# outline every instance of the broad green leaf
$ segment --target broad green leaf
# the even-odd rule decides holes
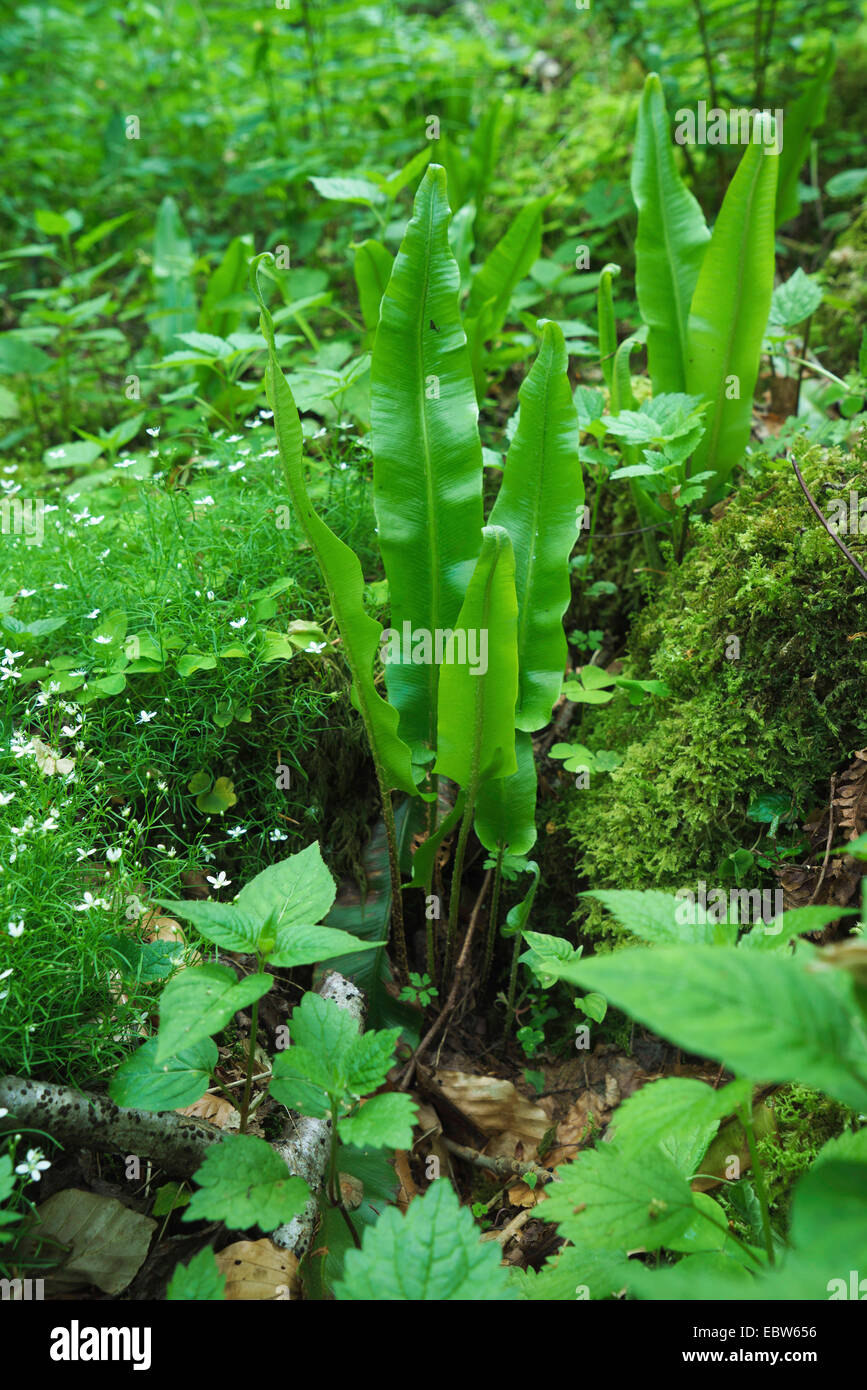
[[[397,1093],[387,1093],[374,1096],[361,1106],[356,1114],[341,1118],[337,1124],[341,1141],[361,1147],[387,1147],[400,1150],[411,1148],[416,1107],[410,1096]]]
[[[636,246],[636,291],[642,318],[648,327],[648,360],[654,394],[665,391],[685,391],[688,369],[687,327],[691,303],[709,236],[701,209],[681,178],[676,165],[669,132],[669,122],[659,75],[651,72],[646,79],[639,110],[631,177],[632,195],[639,213]]]
[[[376,239],[368,239],[354,247],[354,272],[363,320],[368,333],[373,335],[379,322],[381,302],[393,269],[394,259],[390,252]]]
[[[695,1209],[688,1181],[668,1157],[656,1150],[637,1156],[623,1154],[615,1143],[604,1143],[559,1168],[560,1180],[546,1188],[546,1200],[538,1210],[543,1219],[558,1222],[562,1236],[588,1248],[625,1251],[639,1247],[654,1251],[683,1234],[691,1222]]]
[[[424,887],[428,894],[430,890],[436,858],[440,846],[445,838],[458,825],[464,812],[466,800],[466,794],[462,789],[458,795],[453,808],[440,820],[435,829],[414,852],[412,859],[412,875],[409,887]],[[485,787],[499,785],[499,783],[488,783]]]
[[[653,1269],[636,1260],[631,1261],[627,1283],[630,1292],[637,1298],[658,1301],[705,1301],[749,1299],[758,1296],[759,1282],[744,1265],[734,1258],[718,1253],[697,1253],[686,1257],[673,1266]]]
[[[419,186],[410,220],[383,301],[371,363],[371,418],[374,461],[374,499],[381,552],[389,585],[392,630],[399,634],[420,630],[430,640],[454,628],[480,547],[482,523],[482,468],[477,409],[464,333],[458,308],[459,272],[448,243],[449,210],[443,168],[431,164]],[[400,735],[409,742],[420,741],[434,747],[440,666],[432,659],[418,664],[391,661],[386,664],[386,687],[400,714]]]
[[[251,1135],[233,1135],[211,1148],[194,1176],[199,1185],[182,1217],[182,1221],[211,1220],[223,1221],[230,1229],[247,1229],[258,1226],[266,1233],[289,1221],[303,1211],[311,1194],[307,1183],[298,1177],[290,1176],[285,1163],[265,1140]]]
[[[517,856],[527,854],[534,846],[537,836],[535,820],[537,777],[531,735],[517,730],[515,746],[517,771],[509,777],[490,779],[480,787],[476,805],[474,828],[479,840],[490,853],[495,853],[501,845]]]
[[[260,327],[268,345],[267,393],[274,415],[279,451],[296,514],[328,588],[331,607],[343,640],[344,654],[353,677],[353,698],[363,720],[374,760],[387,789],[398,788],[414,796],[416,790],[412,774],[409,748],[397,734],[398,713],[375,690],[372,667],[382,628],[364,609],[364,581],[358,556],[326,526],[314,510],[308,496],[304,474],[301,425],[291,392],[277,360],[272,319],[263,299],[261,263],[265,256],[256,259],[254,287],[261,309]]]
[[[276,1054],[273,1062],[272,1077],[269,1088],[271,1094],[278,1102],[307,1116],[320,1118],[328,1114],[343,1092],[343,1083],[336,1062],[332,1063],[326,1054],[304,1045],[294,1045]]]
[[[496,337],[506,320],[512,295],[519,282],[526,276],[530,268],[539,257],[541,246],[543,212],[550,202],[552,195],[544,195],[529,202],[517,215],[504,235],[489,254],[473,280],[466,311],[467,318],[475,318],[490,301],[492,305],[487,337]]]
[[[314,841],[303,850],[265,868],[240,891],[236,905],[238,912],[249,920],[268,927],[270,935],[279,927],[307,926],[320,922],[330,909],[336,895],[336,887],[332,876],[323,860],[318,842]]]
[[[52,358],[40,348],[18,333],[13,330],[0,335],[0,376],[21,374],[28,375],[39,375],[47,371],[54,365]]]
[[[790,277],[773,291],[768,323],[769,331],[777,326],[791,328],[801,323],[813,314],[822,302],[823,292],[813,277],[808,277],[799,266]]]
[[[587,892],[586,896],[599,899],[627,930],[644,941],[661,944],[670,944],[690,942],[705,944],[733,944],[737,936],[737,926],[711,920],[709,914],[685,891],[682,897],[657,890],[600,890]]]
[[[160,899],[153,900],[173,917],[180,917],[192,923],[204,938],[226,951],[246,954],[255,952],[261,931],[261,923],[242,916],[234,904],[206,901]]]
[[[293,1012],[290,1030],[293,1043],[318,1051],[335,1065],[342,1064],[345,1055],[356,1041],[359,1034],[358,1023],[345,1009],[341,1009],[336,1002],[308,991]]]
[[[298,925],[277,927],[276,944],[266,952],[266,961],[277,967],[286,968],[326,961],[332,962],[338,957],[343,958],[348,951],[369,952],[377,947],[384,947],[387,943],[387,937],[379,941],[361,942],[352,934],[327,925]]]
[[[185,1265],[180,1264],[176,1267],[168,1286],[166,1294],[166,1301],[223,1301],[225,1297],[226,1276],[220,1273],[212,1247],[206,1246]]]
[[[867,1220],[864,1213],[867,1200],[867,1128],[856,1132],[849,1131],[824,1146],[813,1165],[796,1186],[793,1199],[790,1239],[797,1256],[823,1272],[822,1284],[836,1276],[848,1277],[850,1268],[860,1269],[863,1278],[867,1269]]]
[[[728,189],[703,260],[690,309],[687,334],[688,360],[686,390],[710,402],[706,431],[693,456],[691,472],[713,471],[712,492],[724,484],[741,457],[749,438],[753,397],[773,288],[775,261],[774,215],[778,156],[754,139],[747,147]],[[773,118],[760,115],[755,118],[755,128]]]
[[[519,689],[516,728],[531,733],[546,726],[559,694],[568,654],[562,618],[571,601],[568,560],[578,534],[585,490],[578,455],[578,421],[567,375],[568,361],[562,331],[556,323],[545,323],[538,355],[519,392],[520,418],[508,452],[502,483],[488,524],[506,528],[514,549],[518,624]]]
[[[728,1218],[724,1210],[716,1200],[705,1193],[693,1192],[695,1212],[689,1226],[678,1236],[670,1239],[667,1246],[669,1250],[689,1255],[699,1253],[720,1252],[734,1243],[729,1240]]]
[[[505,1301],[519,1296],[500,1263],[500,1248],[494,1243],[482,1243],[471,1215],[459,1202],[446,1177],[434,1181],[425,1193],[411,1202],[405,1216],[395,1206],[384,1210],[375,1225],[364,1232],[361,1250],[347,1251],[344,1276],[334,1289],[337,1301]]]
[[[692,1179],[699,1170],[701,1162],[723,1118],[735,1112],[751,1095],[750,1082],[739,1081],[717,1090],[700,1081],[683,1077],[670,1077],[648,1083],[619,1106],[612,1121],[613,1134],[621,1152],[639,1158],[642,1153],[661,1148],[685,1177]]]
[[[347,1089],[354,1095],[360,1097],[368,1095],[384,1083],[389,1069],[393,1062],[395,1049],[401,1033],[400,1027],[386,1030],[371,1030],[356,1038],[345,1052],[342,1060],[345,1071]]]
[[[217,1047],[208,1036],[164,1061],[157,1061],[157,1038],[151,1038],[121,1064],[109,1085],[109,1095],[117,1105],[151,1111],[175,1110],[193,1104],[200,1099],[207,1088],[218,1059]]]
[[[213,963],[185,970],[168,983],[160,997],[160,1022],[156,1055],[160,1063],[224,1028],[237,1011],[261,997],[272,987],[273,977],[268,974],[251,974],[240,980],[230,968]]]
[[[517,770],[514,730],[518,680],[517,625],[514,559],[510,537],[503,527],[489,526],[482,531],[482,549],[455,626],[455,633],[465,635],[467,661],[444,664],[441,676],[435,771],[459,783],[473,798],[479,786],[488,778],[509,776]],[[469,656],[474,643],[478,662],[471,666]]]
[[[610,1002],[685,1050],[716,1059],[738,1075],[770,1081],[797,1081],[823,1091],[859,1111],[867,1110],[867,1053],[862,1016],[854,999],[855,980],[847,973],[806,959],[704,945],[627,950],[561,967],[562,979],[603,993]]]
[[[615,1296],[627,1287],[633,1266],[637,1261],[630,1262],[621,1252],[590,1249],[570,1245],[562,1248],[558,1254],[547,1260],[537,1273],[531,1268],[513,1276],[522,1297],[533,1300],[550,1301],[600,1300]]]
[[[194,255],[175,201],[167,195],[161,202],[157,217],[153,253],[153,273],[155,284],[156,309],[152,316],[152,328],[163,347],[172,344],[175,334],[194,331],[196,317],[193,284]]]
[[[324,199],[360,204],[370,207],[385,201],[385,194],[377,185],[365,179],[346,177],[323,177],[311,176],[309,181]]]
[[[239,302],[247,287],[249,276],[249,263],[254,251],[253,237],[248,234],[232,238],[220,263],[209,277],[197,321],[197,328],[202,333],[214,334],[218,339],[226,339],[239,327],[241,320]]]

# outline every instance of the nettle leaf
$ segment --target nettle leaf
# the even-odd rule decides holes
[[[343,1063],[345,1068],[347,1090],[357,1096],[368,1095],[383,1084],[392,1063],[396,1046],[401,1034],[400,1028],[369,1031],[356,1038],[344,1055]]]
[[[252,974],[239,981],[233,970],[224,966],[208,964],[183,971],[166,986],[160,1000],[160,1023],[157,1044],[157,1060],[162,1061],[224,1028],[237,1011],[261,997],[271,988],[274,979],[268,974]]]
[[[649,1251],[662,1247],[683,1234],[691,1223],[695,1209],[690,1184],[672,1161],[660,1151],[627,1156],[615,1143],[606,1143],[558,1169],[562,1179],[546,1188],[547,1198],[539,1210],[544,1219],[558,1222],[562,1236],[590,1248],[629,1250],[640,1246]]]
[[[600,1300],[617,1295],[627,1287],[633,1265],[623,1253],[582,1248],[571,1245],[562,1248],[556,1257],[546,1262],[538,1273],[530,1269],[513,1275],[522,1297],[536,1301],[573,1301],[577,1299]]]
[[[850,974],[809,958],[702,945],[632,949],[562,967],[563,977],[580,986],[599,990],[615,1005],[686,1051],[717,1058],[736,1074],[773,1081],[797,1081],[828,1093],[859,1112],[867,1109],[867,1059],[862,1014],[854,996],[856,981]]]
[[[340,1008],[334,1001],[313,993],[306,993],[300,1004],[293,1012],[291,1026],[291,1036],[294,1043],[320,1053],[335,1065],[342,1064],[343,1057],[359,1036],[358,1024],[346,1010]]]
[[[254,924],[244,919],[234,905],[215,902],[203,902],[182,900],[154,899],[156,903],[170,912],[172,916],[181,917],[191,922],[205,938],[226,951],[240,953],[254,953],[260,932]]]
[[[356,1114],[339,1118],[338,1131],[342,1141],[360,1147],[387,1147],[406,1150],[411,1146],[413,1126],[416,1116],[416,1106],[408,1095],[400,1093],[385,1093],[371,1098],[362,1105]]]
[[[203,1163],[194,1176],[200,1187],[194,1194],[182,1217],[182,1221],[221,1220],[232,1229],[246,1229],[257,1226],[267,1232],[290,1220],[302,1212],[311,1195],[308,1185],[300,1177],[290,1176],[285,1163],[265,1140],[249,1135],[227,1136],[207,1153]]]
[[[329,912],[336,894],[335,883],[322,858],[318,842],[314,842],[303,850],[263,870],[240,893],[237,900],[238,911],[249,918],[264,924],[269,918],[273,927],[316,924]]]
[[[738,929],[736,923],[730,926],[725,922],[710,921],[701,906],[688,899],[656,890],[601,890],[586,893],[586,896],[598,898],[627,930],[644,941],[662,944],[690,942],[721,945],[735,942]]]
[[[273,1061],[270,1093],[279,1103],[312,1117],[320,1118],[329,1113],[332,1106],[332,1097],[343,1094],[343,1080],[325,1054],[306,1046],[292,1046],[277,1054]]]
[[[193,1104],[200,1099],[205,1091],[218,1060],[218,1050],[211,1038],[207,1037],[164,1061],[157,1060],[158,1038],[151,1038],[121,1064],[109,1085],[109,1095],[115,1104],[155,1112],[174,1110]]]
[[[746,1081],[734,1082],[718,1091],[700,1081],[688,1078],[671,1077],[648,1083],[619,1106],[612,1122],[614,1137],[621,1152],[639,1158],[644,1153],[659,1147],[686,1178],[694,1178],[723,1117],[733,1113],[751,1096],[751,1084]]]
[[[500,1251],[496,1243],[482,1243],[470,1213],[461,1206],[447,1179],[439,1179],[420,1197],[413,1199],[405,1217],[394,1206],[384,1211],[375,1225],[364,1232],[361,1250],[347,1250],[343,1279],[334,1287],[337,1301],[507,1301],[520,1297],[500,1262]]]
[[[759,1285],[748,1269],[736,1259],[720,1253],[698,1253],[687,1257],[673,1266],[653,1269],[637,1261],[630,1261],[627,1284],[631,1294],[640,1300],[667,1301],[720,1301],[754,1298]]]
[[[363,942],[351,933],[330,926],[289,926],[283,925],[278,928],[275,947],[266,951],[266,959],[273,965],[286,968],[328,960],[348,953],[372,950],[386,942],[380,941]]]
[[[788,280],[773,290],[769,319],[769,327],[778,326],[789,328],[796,326],[812,315],[822,302],[823,292],[814,277],[806,275],[802,268],[798,267]]]
[[[219,1270],[212,1247],[206,1246],[185,1265],[178,1265],[168,1285],[166,1296],[166,1301],[224,1301],[226,1278]]]

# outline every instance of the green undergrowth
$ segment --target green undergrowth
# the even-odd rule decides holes
[[[111,483],[77,494],[74,482],[56,491],[46,507],[42,545],[9,535],[0,614],[0,796],[3,808],[0,824],[0,1066],[53,1078],[96,1076],[123,1056],[153,1001],[148,979],[112,993],[111,971],[118,965],[115,937],[160,893],[180,898],[202,888],[222,898],[265,867],[318,838],[336,877],[364,878],[360,855],[374,798],[373,778],[346,682],[322,584],[290,517],[278,515],[271,430],[259,428],[201,450],[180,487],[169,486],[168,470],[141,479],[139,466],[119,467]],[[347,435],[311,464],[312,485],[332,526],[359,548],[371,581],[378,579],[365,452]],[[380,612],[383,594],[373,585],[371,609]]]
[[[628,643],[627,670],[631,675],[664,679],[672,696],[660,705],[584,707],[582,723],[570,733],[592,748],[617,750],[624,760],[613,773],[592,777],[588,789],[571,792],[557,819],[577,850],[578,876],[594,888],[619,887],[695,888],[698,882],[726,885],[725,860],[737,850],[767,845],[767,825],[747,819],[751,804],[762,792],[784,795],[791,824],[828,798],[828,779],[867,739],[864,693],[867,676],[866,587],[810,512],[789,465],[782,461],[753,481],[745,481],[719,520],[697,525],[693,545],[680,568],[672,562],[656,596],[635,620]],[[815,449],[799,453],[805,478],[820,502],[847,495],[863,476],[863,464],[851,456]],[[756,863],[741,879],[742,886],[772,888],[777,881]],[[600,914],[581,905],[578,915],[585,933],[605,935]],[[858,537],[849,538],[855,550],[863,549]]]
[[[759,1139],[759,1153],[764,1165],[771,1209],[775,1217],[787,1222],[793,1187],[799,1178],[809,1170],[824,1145],[852,1127],[855,1119],[853,1112],[837,1101],[806,1086],[795,1084],[784,1088],[771,1099],[777,1128],[775,1133]]]

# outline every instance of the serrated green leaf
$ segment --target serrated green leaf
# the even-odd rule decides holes
[[[605,1143],[558,1169],[560,1180],[546,1188],[546,1200],[538,1210],[543,1219],[558,1222],[561,1235],[587,1248],[629,1250],[640,1246],[650,1251],[664,1246],[687,1230],[694,1213],[693,1194],[685,1177],[667,1156],[658,1150],[637,1156],[625,1154],[614,1144]]]
[[[226,1278],[219,1270],[211,1246],[207,1246],[191,1259],[186,1266],[180,1264],[176,1267],[167,1289],[166,1296],[167,1301],[224,1301]]]
[[[732,1114],[751,1096],[751,1085],[745,1081],[735,1082],[719,1090],[692,1078],[670,1077],[648,1083],[619,1106],[612,1122],[614,1136],[621,1152],[638,1158],[645,1152],[660,1148],[684,1176],[690,1179],[694,1177],[723,1117]]]
[[[266,974],[251,974],[239,980],[230,968],[214,964],[208,964],[186,970],[169,982],[161,995],[157,1058],[161,1062],[224,1028],[237,1011],[263,996],[273,985],[273,976]]]
[[[290,1176],[285,1163],[265,1140],[249,1135],[228,1136],[207,1153],[203,1163],[193,1176],[199,1185],[181,1219],[186,1222],[198,1220],[220,1220],[233,1229],[248,1229],[257,1226],[267,1232],[289,1221],[303,1211],[311,1194],[307,1183],[298,1177]]]
[[[401,1028],[368,1031],[355,1039],[346,1050],[343,1057],[347,1088],[353,1094],[359,1097],[366,1096],[383,1084],[394,1057],[394,1052],[401,1033]]]
[[[158,1039],[150,1038],[134,1053],[123,1061],[109,1084],[109,1095],[116,1105],[156,1112],[174,1110],[193,1104],[200,1099],[206,1090],[218,1059],[218,1050],[211,1038],[206,1037],[165,1060],[157,1060]]]
[[[863,1030],[863,1017],[854,998],[855,981],[847,972],[802,958],[703,945],[628,950],[560,967],[561,977],[582,987],[600,990],[610,1002],[685,1050],[716,1058],[738,1075],[770,1081],[797,1081],[823,1091],[859,1111],[867,1111],[867,1050]]]
[[[339,1118],[338,1129],[341,1140],[359,1147],[387,1147],[404,1150],[411,1147],[413,1127],[416,1114],[416,1106],[410,1097],[404,1094],[387,1093],[372,1097],[362,1105],[356,1114]]]
[[[343,1078],[336,1064],[332,1063],[326,1055],[302,1045],[293,1045],[277,1054],[272,1065],[272,1077],[269,1088],[271,1095],[280,1103],[309,1117],[320,1118],[331,1112],[333,1098],[341,1097],[344,1089]]]
[[[469,1212],[461,1207],[447,1179],[439,1179],[420,1197],[413,1199],[405,1216],[393,1207],[384,1211],[375,1225],[365,1232],[361,1249],[346,1252],[344,1277],[334,1289],[337,1301],[506,1301],[520,1296],[500,1264],[500,1249],[494,1244],[480,1242],[478,1230]]]

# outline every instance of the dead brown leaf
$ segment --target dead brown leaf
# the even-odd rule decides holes
[[[226,1277],[226,1301],[286,1301],[300,1298],[301,1286],[298,1274],[299,1262],[291,1252],[277,1249],[268,1238],[255,1241],[242,1241],[233,1243],[215,1256],[218,1268]]]

